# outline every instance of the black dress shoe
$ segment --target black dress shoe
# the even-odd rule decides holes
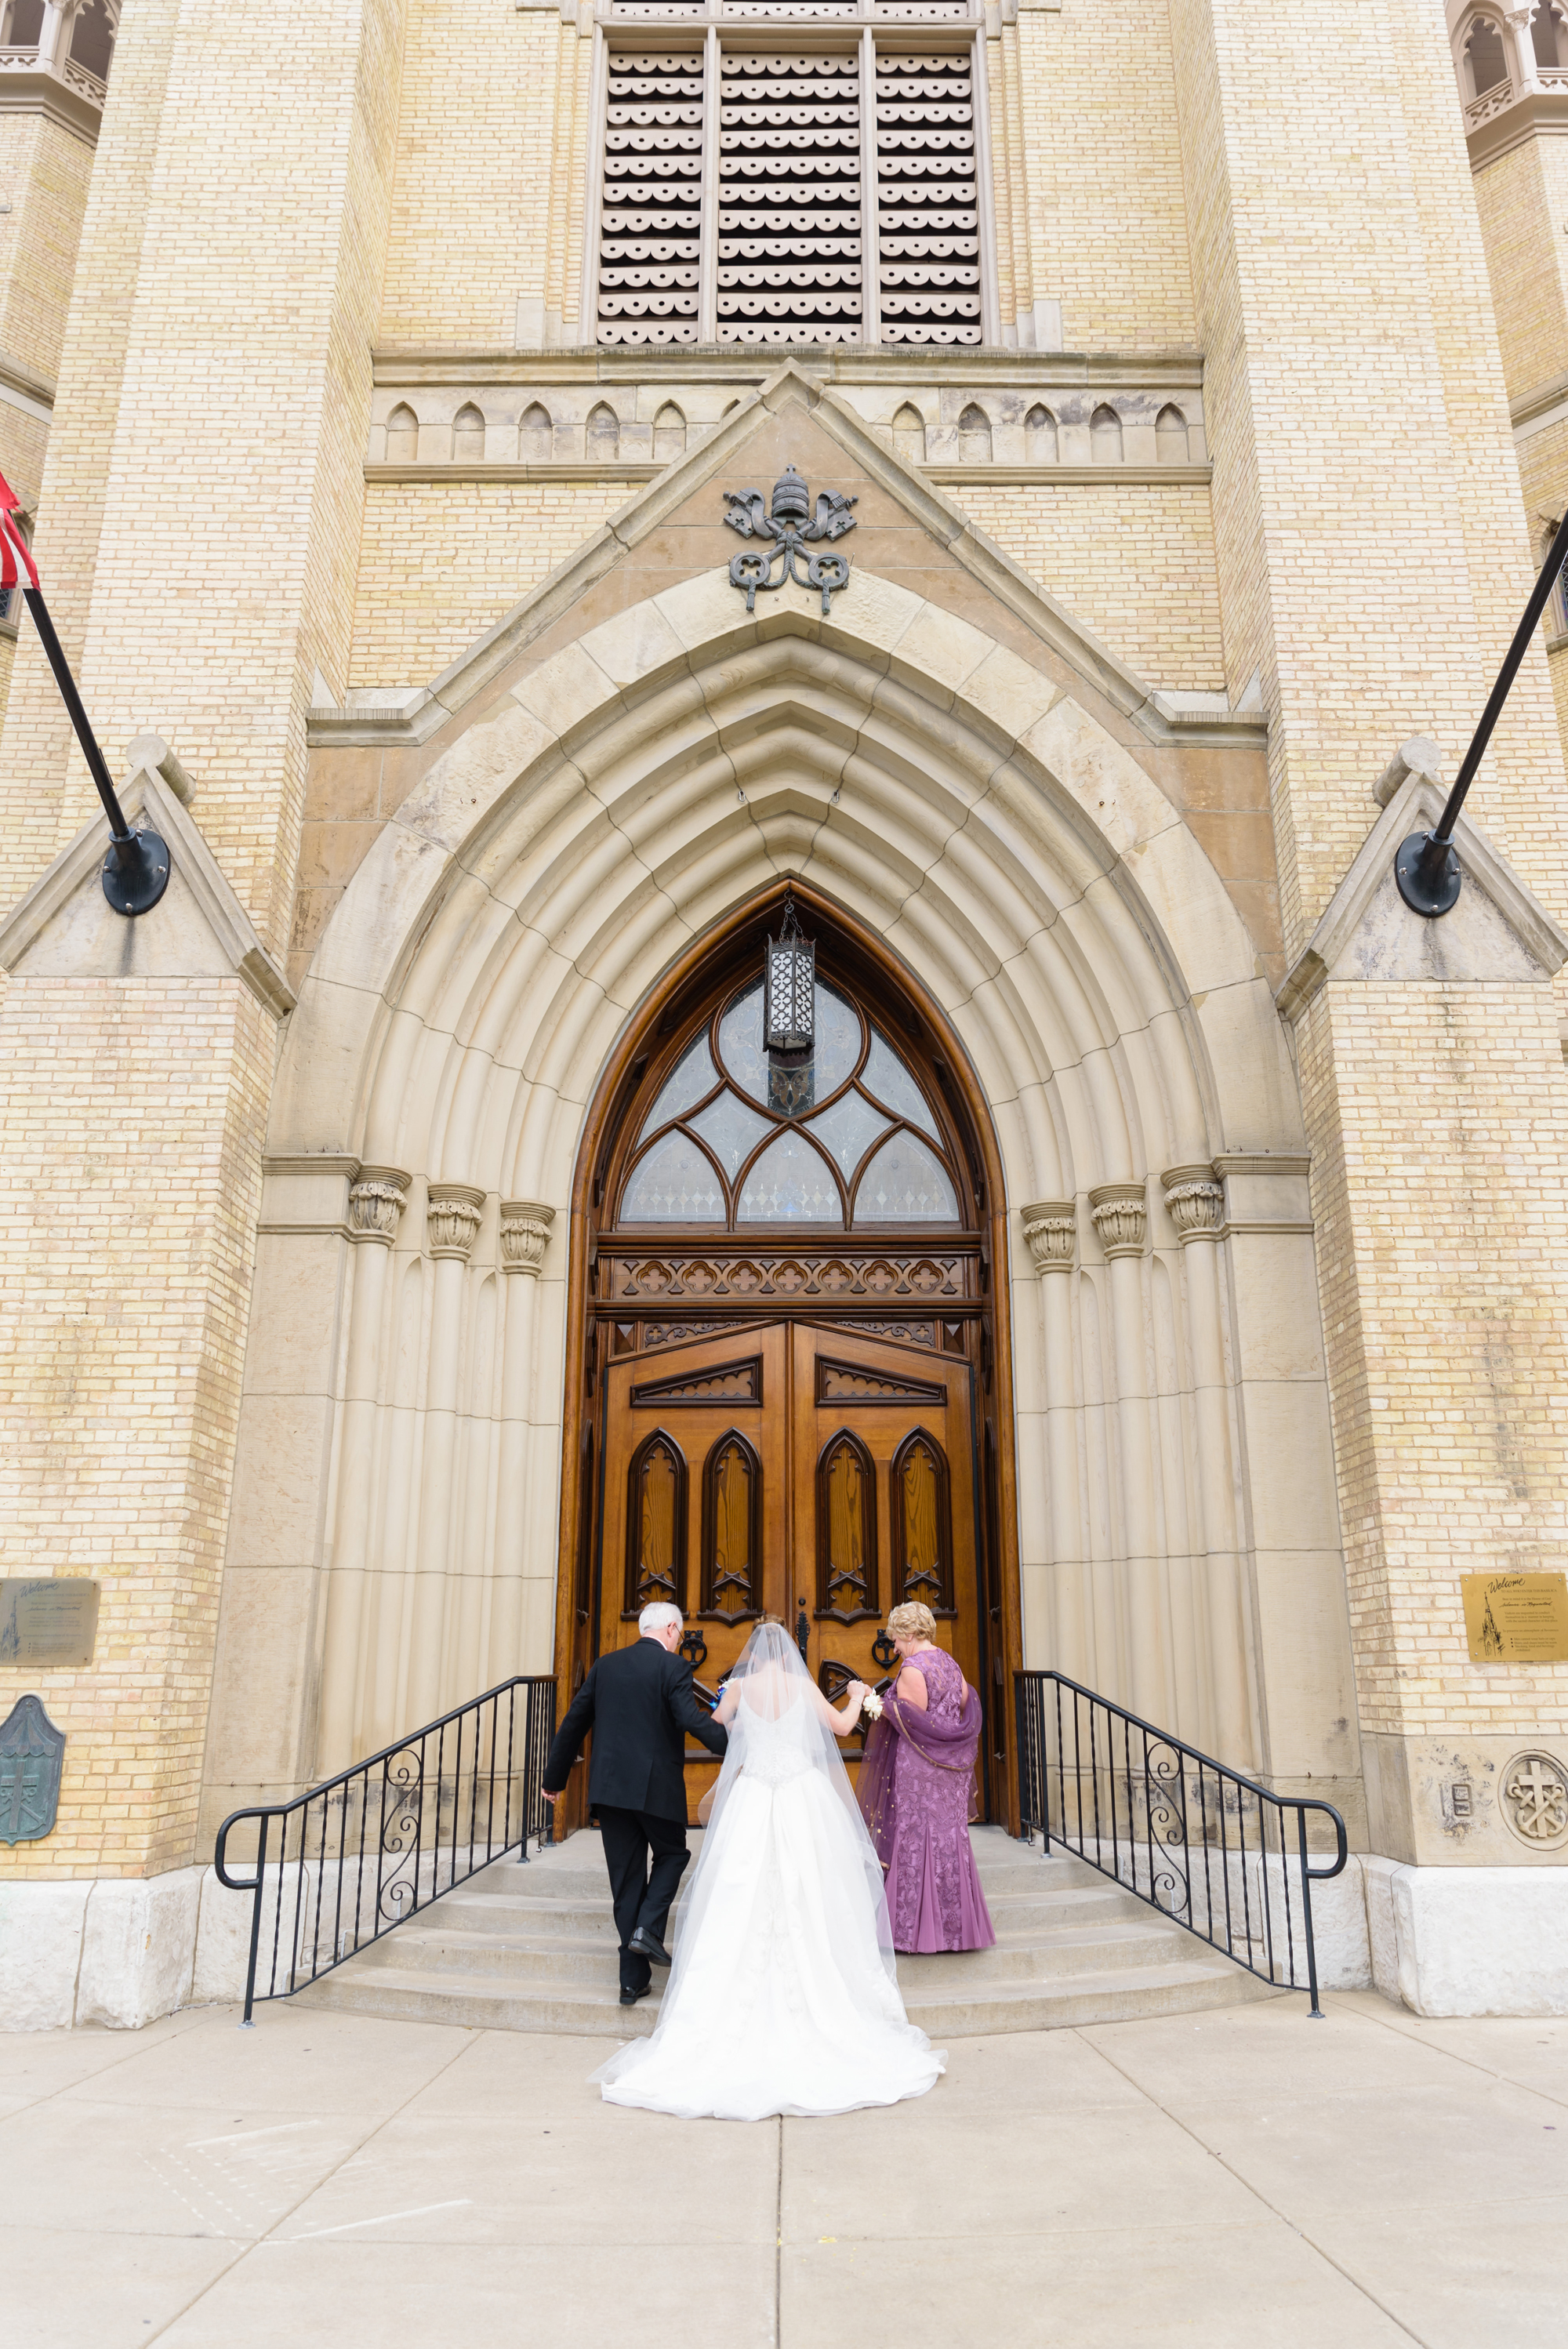
[[[636,1928],[629,1940],[628,1949],[661,1966],[668,1967],[672,1962],[671,1956],[661,1941],[645,1929]]]
[[[619,2002],[623,2007],[631,2006],[651,1994],[651,1984],[639,1991],[621,1990]]]

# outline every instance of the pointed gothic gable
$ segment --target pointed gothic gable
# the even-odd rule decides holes
[[[1453,836],[1464,878],[1459,902],[1446,916],[1429,920],[1412,912],[1399,895],[1394,874],[1394,857],[1402,841],[1438,823],[1448,791],[1433,771],[1406,766],[1403,780],[1385,799],[1385,806],[1278,993],[1279,1009],[1294,1021],[1326,982],[1460,982],[1523,985],[1547,982],[1568,959],[1568,937],[1479,830],[1460,817]]]
[[[311,711],[313,747],[423,744],[495,683],[536,663],[629,605],[701,576],[724,579],[718,610],[739,625],[747,618],[743,594],[727,586],[728,562],[746,542],[725,525],[725,493],[758,490],[766,500],[786,466],[793,463],[816,494],[828,489],[856,501],[854,532],[841,543],[852,566],[839,610],[849,630],[881,580],[907,589],[996,636],[1114,725],[1119,719],[1150,743],[1261,746],[1265,731],[1257,715],[1179,706],[1153,689],[965,518],[960,508],[885,445],[833,391],[790,359],[738,404],[712,434],[669,466],[589,537],[562,565],[422,690],[403,697],[395,708]],[[757,597],[756,621],[821,618],[818,597],[790,588]]]
[[[110,833],[101,812],[87,823],[0,924],[0,968],[28,977],[206,978],[237,976],[266,1009],[280,1019],[294,1009],[294,997],[208,847],[195,818],[153,761],[161,754],[166,769],[179,772],[159,737],[142,735],[131,748],[142,758],[119,792],[128,824],[142,816],[170,850],[170,874],[165,895],[150,912],[130,921],[113,911],[104,896],[100,876]]]

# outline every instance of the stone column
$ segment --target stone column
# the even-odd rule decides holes
[[[1163,1177],[1164,1203],[1182,1246],[1187,1293],[1187,1333],[1193,1389],[1202,1547],[1206,1568],[1200,1594],[1202,1658],[1209,1717],[1202,1733],[1217,1758],[1245,1771],[1255,1765],[1246,1664],[1246,1629],[1236,1523],[1235,1481],[1230,1392],[1225,1361],[1219,1260],[1224,1194],[1210,1165],[1170,1169]]]
[[[1077,1218],[1073,1201],[1037,1203],[1021,1210],[1022,1229],[1038,1276],[1045,1358],[1047,1502],[1052,1568],[1052,1650],[1045,1661],[1094,1686],[1095,1664],[1083,1537],[1078,1471],[1078,1408],[1072,1318],[1072,1279],[1077,1257]]]
[[[1159,1727],[1172,1723],[1169,1593],[1158,1533],[1141,1259],[1146,1247],[1147,1205],[1145,1187],[1140,1184],[1117,1182],[1089,1192],[1090,1212],[1108,1263],[1124,1574],[1126,1659],[1130,1708]]]
[[[408,1663],[407,1727],[415,1728],[442,1710],[442,1678],[449,1597],[448,1577],[456,1494],[454,1480],[462,1364],[466,1271],[482,1215],[485,1193],[463,1185],[431,1184],[427,1195],[427,1247],[436,1265],[429,1338],[418,1541]]]
[[[1533,45],[1532,24],[1536,12],[1535,0],[1530,0],[1530,5],[1504,9],[1504,14],[1513,37],[1517,63],[1516,93],[1522,96],[1536,93],[1541,87]]]
[[[387,1269],[406,1203],[409,1176],[397,1169],[363,1166],[349,1191],[349,1235],[355,1256],[333,1538],[328,1557],[326,1618],[316,1764],[318,1775],[330,1775],[359,1757],[365,1674],[362,1650],[377,1425]]]
[[[530,1508],[529,1482],[537,1285],[555,1212],[551,1206],[527,1201],[502,1202],[500,1213],[500,1262],[508,1279],[502,1346],[501,1416],[498,1487],[495,1577],[486,1674],[489,1684],[522,1670],[523,1593]]]

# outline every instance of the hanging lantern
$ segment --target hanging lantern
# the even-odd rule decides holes
[[[769,1102],[773,1110],[790,1118],[811,1107],[814,1098],[814,945],[802,937],[791,897],[788,898],[779,937],[768,939],[765,966],[764,1040],[769,1060]]]
[[[793,1061],[810,1055],[814,1040],[814,944],[803,938],[791,898],[788,899],[780,936],[768,940],[765,971],[765,1045],[770,1056],[781,1055]]]

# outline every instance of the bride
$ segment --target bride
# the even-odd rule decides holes
[[[822,1698],[784,1626],[762,1622],[728,1678],[714,1717],[728,1729],[728,1744],[696,1868],[677,1922],[671,1973],[654,2034],[623,2048],[593,2075],[606,2101],[682,2116],[754,2119],[775,2115],[823,2116],[923,2095],[944,2069],[944,2058],[907,2019],[897,1985],[881,1869],[835,1743],[853,1728],[866,1691],[853,1682],[841,1712]]]

